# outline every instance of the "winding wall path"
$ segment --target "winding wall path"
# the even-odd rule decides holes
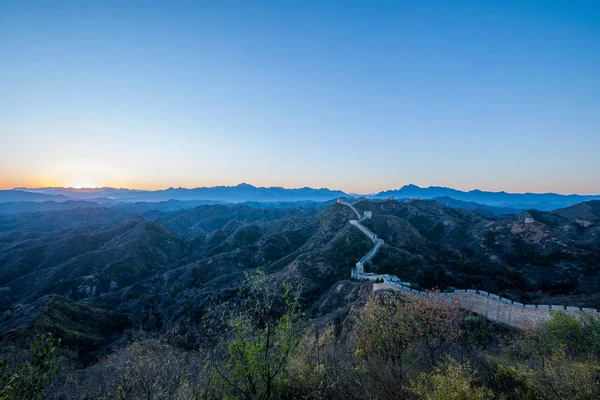
[[[519,303],[484,291],[471,289],[459,290],[449,293],[439,293],[420,291],[412,288],[410,282],[403,282],[396,276],[387,274],[381,275],[364,272],[364,265],[374,257],[385,242],[363,225],[361,221],[370,217],[370,213],[362,217],[359,212],[354,206],[339,199],[338,203],[345,205],[352,209],[359,219],[348,221],[362,231],[374,244],[371,250],[357,262],[356,267],[352,268],[351,277],[355,279],[374,281],[373,291],[389,289],[406,292],[413,295],[446,297],[457,299],[461,306],[468,310],[485,316],[491,320],[519,328],[529,328],[549,320],[551,316],[550,310],[562,311],[581,317],[585,315],[594,315],[600,317],[600,313],[596,309],[551,305],[532,305]]]
[[[370,251],[363,256],[356,264],[355,268],[352,268],[351,277],[357,279],[365,278],[367,276],[377,276],[374,274],[369,274],[364,272],[364,265],[372,259],[383,245],[384,241],[378,237],[361,223],[364,219],[370,218],[371,214],[365,213],[363,217],[361,217],[360,213],[354,206],[339,199],[338,203],[345,205],[352,209],[359,219],[357,220],[349,220],[350,223],[355,226],[371,240],[374,244]]]

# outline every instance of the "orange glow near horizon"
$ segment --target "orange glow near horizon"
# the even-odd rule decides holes
[[[97,185],[96,184],[87,182],[88,183],[72,183],[67,186],[67,187],[75,189],[93,189],[101,187]]]
[[[218,182],[209,180],[190,182],[150,182],[146,180],[140,180],[136,182],[125,180],[114,180],[88,179],[80,177],[79,179],[66,180],[50,179],[32,179],[20,181],[13,179],[4,180],[0,178],[0,190],[8,190],[16,188],[33,188],[60,187],[78,189],[93,189],[105,187],[134,189],[135,190],[162,190],[172,187],[179,187],[190,188],[220,186],[235,186],[243,182],[259,187],[282,187],[290,189],[308,186],[317,189],[323,187],[333,190],[341,190],[347,193],[372,194],[387,190],[396,190],[409,182],[387,185],[380,183],[373,185],[362,185],[358,188],[345,182],[339,185],[322,182],[312,184],[308,183],[301,183],[295,184],[289,181],[282,183],[274,181],[249,181],[241,179]],[[591,195],[599,194],[580,188],[580,190],[571,191],[551,189],[546,190],[542,187],[533,187],[528,188],[520,187],[507,188],[503,187],[498,188],[485,185],[470,187],[458,184],[444,183],[420,183],[413,183],[424,188],[430,186],[440,186],[452,188],[463,191],[468,191],[476,189],[495,192],[504,191],[511,193],[547,193]]]

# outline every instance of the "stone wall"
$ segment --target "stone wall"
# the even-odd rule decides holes
[[[355,268],[352,269],[351,276],[354,279],[364,279],[376,281],[379,277],[374,274],[366,274],[364,271],[364,265],[372,259],[383,245],[384,241],[380,238],[359,222],[363,219],[370,218],[371,212],[367,218],[367,212],[365,212],[365,217],[359,220],[350,220],[349,222],[363,232],[374,244],[371,250],[360,259],[356,264]],[[350,207],[359,215],[357,210],[354,207],[340,199],[338,203],[347,205]]]
[[[344,205],[348,206],[356,215],[360,220],[361,216],[361,215],[359,211],[352,205],[343,201],[341,198],[337,200],[338,203]]]
[[[373,258],[377,253],[383,244],[383,240],[379,239],[378,239],[373,248],[359,261],[363,266]]]
[[[356,263],[356,267],[352,269],[351,275],[353,279],[374,281],[373,291],[388,289],[402,291],[415,295],[428,296],[451,297],[458,300],[462,307],[468,310],[485,316],[491,320],[520,328],[529,328],[549,320],[551,317],[550,310],[558,310],[578,316],[589,314],[600,316],[597,310],[588,308],[571,307],[548,305],[529,305],[516,302],[487,292],[474,289],[459,290],[449,293],[440,293],[424,292],[414,289],[409,282],[402,282],[398,277],[386,274],[382,275],[364,272],[364,265],[372,259],[385,242],[360,223],[360,213],[351,205],[339,198],[338,203],[346,205],[352,209],[359,219],[348,221],[362,231],[374,244],[373,248]]]
[[[358,221],[356,220],[350,220],[349,222],[353,225],[360,229],[370,240],[374,242],[377,240],[377,236],[367,228]]]
[[[550,310],[557,310],[580,317],[583,315],[595,315],[600,317],[600,314],[596,310],[576,307],[572,307],[541,305],[527,305],[512,301],[486,292],[469,289],[446,293],[422,292],[400,284],[395,283],[385,278],[383,283],[375,283],[373,286],[373,291],[389,289],[402,291],[412,295],[448,297],[456,299],[461,306],[469,311],[483,315],[491,320],[509,325],[517,328],[526,329],[547,321],[551,318]]]

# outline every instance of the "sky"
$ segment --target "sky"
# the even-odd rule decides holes
[[[600,0],[352,1],[199,1],[52,1],[4,0],[0,2],[0,188],[56,186],[106,186],[153,189],[250,183],[257,186],[324,187],[360,193],[371,193],[408,184],[516,192],[600,193]]]

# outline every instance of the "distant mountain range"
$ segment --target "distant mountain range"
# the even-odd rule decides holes
[[[402,198],[416,198],[425,199],[448,198],[465,202],[473,202],[490,206],[511,208],[524,210],[527,209],[534,209],[546,211],[569,206],[586,201],[600,199],[600,195],[565,195],[553,193],[521,193],[491,192],[478,190],[474,190],[466,192],[450,188],[433,186],[425,188],[410,184],[396,190],[383,191],[374,196],[374,198],[385,198],[389,197]]]
[[[54,201],[64,201],[71,200],[71,198],[67,196],[63,195],[59,195],[47,194],[40,191],[44,189],[28,189],[24,190],[18,189],[13,189],[11,190],[0,190],[0,202],[14,202],[29,201],[33,202]]]
[[[308,188],[288,189],[280,187],[257,187],[243,183],[235,186],[223,186],[190,188],[171,188],[153,191],[145,190],[137,190],[107,187],[103,188],[75,189],[71,188],[39,188],[35,189],[19,188],[0,192],[0,202],[13,201],[47,201],[80,200],[135,202],[145,201],[150,202],[155,202],[172,200],[189,201],[212,201],[236,203],[249,201],[260,202],[320,201],[324,201],[347,196],[344,192],[337,190]]]
[[[57,188],[18,188],[0,191],[0,214],[11,214],[16,212],[29,211],[59,210],[94,206],[98,204],[133,203],[164,203],[160,206],[166,211],[194,207],[201,204],[245,203],[255,207],[271,207],[316,206],[320,203],[328,202],[340,197],[362,197],[372,199],[384,199],[393,196],[396,200],[417,198],[424,199],[433,199],[441,203],[452,207],[473,210],[487,216],[506,214],[514,214],[529,209],[548,211],[571,206],[586,201],[600,199],[600,195],[565,195],[553,193],[512,193],[475,190],[467,192],[445,187],[431,187],[423,188],[410,184],[396,190],[391,190],[369,195],[362,195],[324,188],[319,189],[309,188],[290,189],[279,187],[257,187],[244,183],[234,186],[223,186],[191,188],[170,188],[162,190],[136,190],[110,187],[89,189]]]

